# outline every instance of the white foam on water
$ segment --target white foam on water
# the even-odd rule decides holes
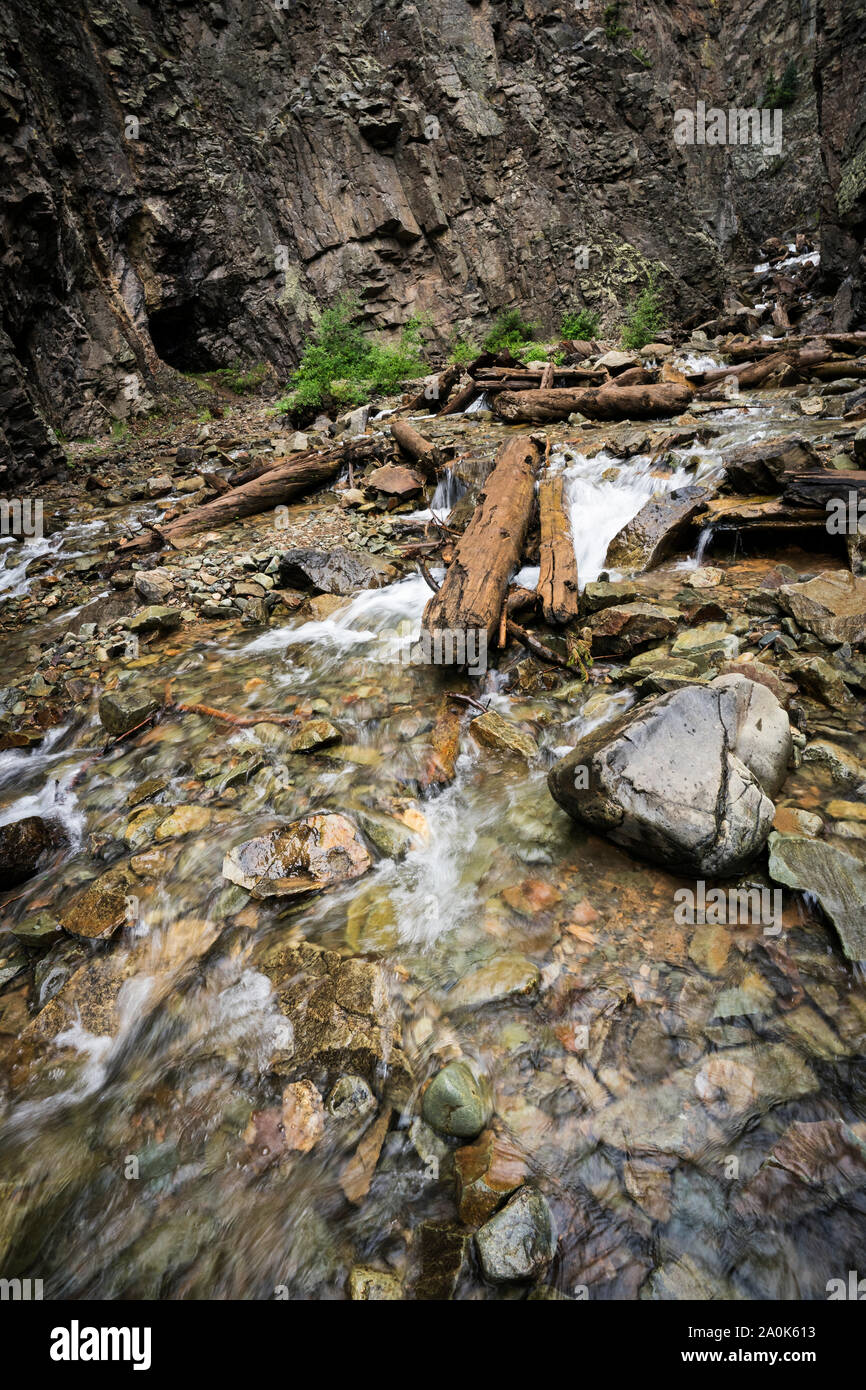
[[[693,445],[687,450],[675,451],[683,462],[693,457],[700,459],[697,468],[687,469],[683,463],[669,474],[659,474],[650,455],[637,455],[623,461],[603,451],[591,458],[581,455],[565,470],[567,502],[581,589],[605,570],[607,552],[612,539],[651,499],[700,482],[718,471],[720,464],[716,452],[700,445]],[[618,470],[616,477],[605,479],[602,475],[613,467]]]

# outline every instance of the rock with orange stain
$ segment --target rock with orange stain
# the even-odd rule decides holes
[[[525,879],[521,883],[505,889],[502,894],[503,900],[515,911],[527,917],[550,909],[560,902],[562,895],[554,886],[540,879]]]
[[[458,1149],[454,1155],[459,1213],[462,1221],[471,1226],[481,1226],[493,1213],[503,1200],[524,1182],[528,1174],[527,1164],[512,1142],[488,1129],[484,1131],[474,1143]]]
[[[308,1153],[324,1134],[324,1106],[321,1094],[312,1082],[304,1080],[291,1083],[284,1089],[282,1101],[282,1121],[285,1133],[285,1145],[289,1149]]]

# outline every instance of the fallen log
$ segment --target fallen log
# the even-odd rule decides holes
[[[564,419],[574,412],[579,412],[592,419],[611,420],[644,418],[650,416],[676,414],[686,409],[694,394],[690,386],[673,383],[617,387],[611,384],[604,387],[583,389],[557,388],[547,391],[504,392],[497,396],[493,404],[494,413],[503,420],[513,423],[527,421],[547,422]]]
[[[402,410],[413,412],[426,408],[432,414],[438,413],[450,394],[453,387],[460,375],[460,367],[452,363],[439,374],[435,382],[428,381],[422,391],[416,394]]]
[[[271,469],[262,475],[183,515],[166,526],[156,528],[163,541],[181,549],[186,538],[202,530],[217,529],[240,519],[283,504],[334,479],[342,468],[342,453],[323,455],[302,456]]]
[[[565,479],[561,473],[543,477],[539,485],[538,495],[540,524],[540,574],[537,593],[540,599],[545,620],[550,624],[565,624],[577,618],[579,596],[577,566],[569,519],[565,505]]]
[[[416,463],[428,481],[435,481],[438,468],[438,454],[435,446],[405,421],[399,419],[391,420],[390,431],[400,449]]]
[[[427,632],[447,630],[453,633],[484,632],[487,643],[491,645],[497,632],[510,577],[519,566],[534,501],[534,482],[541,455],[540,444],[523,434],[501,446],[469,525],[457,545],[452,563],[439,590],[427,604],[422,621]],[[452,649],[458,650],[466,644],[452,643]]]
[[[473,381],[459,391],[438,411],[436,415],[444,416],[461,413],[483,392],[484,388],[482,384],[477,384]]]

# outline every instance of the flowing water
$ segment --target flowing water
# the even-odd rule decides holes
[[[155,645],[130,679],[153,690],[172,680],[174,698],[263,718],[238,728],[195,714],[169,718],[108,751],[95,715],[49,732],[38,749],[0,753],[0,823],[38,812],[63,821],[70,850],[5,907],[4,966],[21,949],[7,930],[30,928],[27,969],[0,997],[4,1033],[25,1030],[23,1047],[8,1049],[0,1122],[1,1273],[43,1278],[47,1297],[273,1298],[344,1298],[349,1268],[366,1263],[412,1281],[423,1222],[455,1220],[452,1148],[417,1119],[420,1084],[449,1057],[468,1056],[490,1077],[498,1118],[553,1207],[560,1247],[548,1281],[567,1295],[630,1299],[650,1287],[655,1297],[822,1297],[826,1280],[862,1259],[863,1192],[854,1182],[756,1188],[753,1175],[792,1123],[841,1120],[864,1131],[862,1047],[866,997],[824,923],[792,901],[783,942],[769,948],[756,928],[695,934],[672,919],[677,880],[578,829],[549,797],[545,776],[555,758],[631,704],[629,688],[568,684],[524,694],[493,668],[472,683],[410,660],[428,590],[420,577],[354,596],[324,620],[292,619],[257,636],[192,627]],[[364,1130],[360,1120],[329,1118],[311,1151],[280,1154],[272,1126],[282,1101],[278,1059],[292,1053],[293,1033],[262,963],[270,946],[301,941],[378,960],[399,1020],[415,1084],[395,1110],[367,1195],[353,1197],[345,1173]],[[221,876],[225,851],[275,825],[321,809],[377,816],[410,835],[401,858],[380,848],[366,877],[300,903],[257,902]],[[789,424],[770,407],[744,416],[733,408],[711,447],[688,446],[663,471],[647,456],[554,454],[566,476],[582,583],[601,573],[609,540],[652,495],[711,477],[727,447]],[[443,691],[459,688],[508,715],[538,740],[529,764],[480,750],[464,730],[455,780],[435,797],[417,791]],[[53,909],[109,863],[130,868],[130,919],[110,944],[94,946],[54,931]],[[448,1000],[470,972],[516,957],[537,967],[537,995],[461,1010]],[[328,715],[342,730],[342,743],[312,756],[288,752],[289,731],[266,718],[272,712]],[[483,1284],[470,1260],[461,1275],[459,1298],[512,1296]],[[201,815],[161,834],[171,807],[195,807]],[[26,583],[27,553],[3,573],[12,591]],[[59,1036],[27,1019],[56,1004]],[[457,496],[452,482],[441,483],[432,507],[446,512]],[[639,1140],[610,1143],[613,1116]],[[326,1093],[345,1066],[320,1081]]]

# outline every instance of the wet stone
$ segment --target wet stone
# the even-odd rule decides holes
[[[422,1116],[432,1128],[440,1133],[466,1139],[474,1138],[484,1128],[492,1112],[492,1102],[486,1081],[478,1076],[466,1062],[459,1061],[449,1063],[437,1073],[425,1091],[422,1100]]]
[[[160,709],[160,703],[144,691],[128,690],[120,690],[104,694],[99,700],[99,716],[104,729],[115,737],[119,737],[137,727]]]
[[[544,1273],[554,1256],[557,1241],[552,1214],[544,1196],[534,1188],[523,1186],[509,1202],[479,1229],[474,1238],[485,1279],[496,1284],[536,1279]]]

